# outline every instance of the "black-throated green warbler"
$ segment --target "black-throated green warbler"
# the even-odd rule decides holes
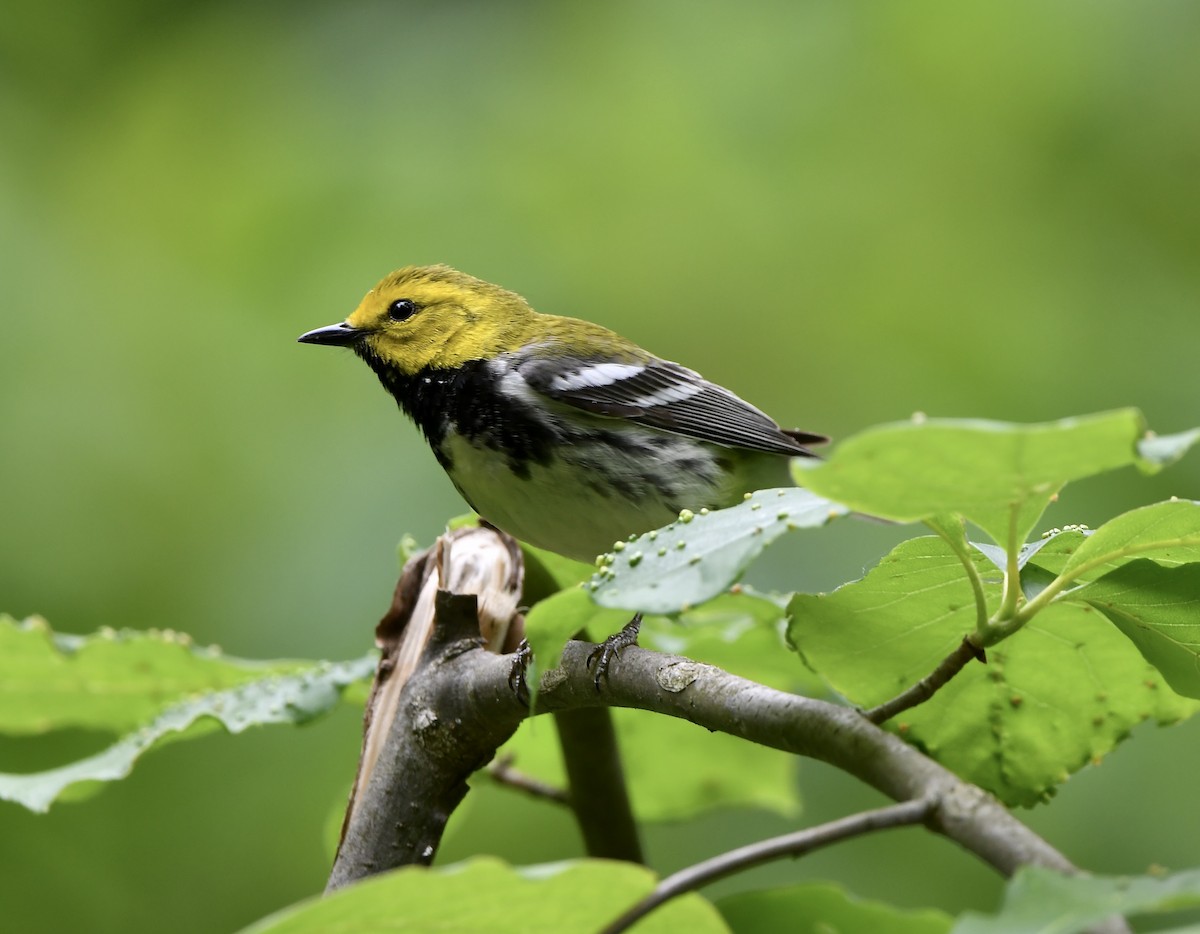
[[[399,269],[370,290],[345,322],[307,332],[300,342],[350,347],[373,369],[382,383],[423,432],[443,468],[470,506],[493,525],[531,544],[588,562],[619,540],[669,523],[684,509],[733,505],[748,491],[791,484],[788,458],[813,455],[803,445],[827,440],[821,435],[784,430],[761,411],[681,365],[660,359],[613,332],[590,322],[536,313],[520,295],[441,265]]]

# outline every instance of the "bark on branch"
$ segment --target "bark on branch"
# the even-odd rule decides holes
[[[592,644],[572,641],[564,651],[561,666],[545,674],[533,713],[577,714],[611,706],[637,708],[679,718],[759,744],[823,761],[855,776],[898,802],[923,801],[929,806],[923,822],[929,829],[950,839],[1007,876],[1026,863],[1070,873],[1077,871],[1069,861],[983,790],[964,781],[851,708],[772,689],[703,663],[633,647],[624,650],[598,693],[586,662]],[[462,597],[442,591],[436,596],[436,621],[423,654],[391,705],[395,713],[384,742],[377,742],[371,773],[359,785],[328,886],[331,890],[365,876],[401,865],[431,862],[448,816],[466,793],[466,777],[486,764],[530,712],[510,686],[513,658],[482,648],[474,596]],[[1106,930],[1127,930],[1116,918]]]
[[[502,658],[481,649],[476,618],[476,596],[453,595],[441,590],[437,596],[438,621],[425,656],[426,662],[402,688],[396,713],[364,786],[358,789],[345,821],[343,836],[327,886],[327,892],[372,874],[403,865],[431,863],[450,815],[466,795],[468,776],[485,766],[518,724],[521,717],[492,717],[480,698],[451,689],[459,659],[487,656],[490,661]],[[508,708],[519,707],[512,694],[496,701]]]
[[[611,705],[637,708],[674,716],[760,744],[827,762],[857,777],[897,801],[926,798],[935,803],[925,823],[1008,876],[1026,862],[1069,872],[1075,869],[1068,860],[1018,820],[992,796],[961,779],[847,707],[778,691],[689,659],[630,647],[610,671],[604,692],[597,694],[585,661],[591,644],[569,643],[561,667],[547,673],[538,699],[537,713]],[[387,830],[409,837],[416,831],[408,812],[425,806],[418,788],[457,788],[471,766],[482,767],[529,712],[516,699],[508,683],[511,659],[476,648],[466,649],[451,642],[406,690],[407,715],[397,737],[411,753],[387,757],[394,766],[390,780],[374,782],[368,790],[394,809],[394,818],[378,821]],[[362,873],[338,873],[341,882],[404,863],[393,856],[422,851],[423,838],[414,844],[384,838],[361,850]],[[350,827],[344,851],[356,830]],[[435,800],[447,800],[443,790]]]

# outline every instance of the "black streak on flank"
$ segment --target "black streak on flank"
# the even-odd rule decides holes
[[[548,465],[560,437],[552,426],[532,413],[527,406],[501,395],[496,379],[486,361],[471,361],[452,369],[427,369],[415,375],[403,374],[367,352],[363,357],[401,408],[422,431],[444,469],[450,470],[452,460],[440,445],[451,427],[473,444],[495,450],[506,457],[510,469],[520,478],[529,479],[531,464]]]

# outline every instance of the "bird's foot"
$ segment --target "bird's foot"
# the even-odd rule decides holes
[[[530,702],[530,696],[528,680],[528,667],[532,657],[532,651],[527,640],[522,639],[513,655],[513,659],[508,678],[508,684],[519,702],[524,706],[528,707]]]
[[[636,645],[643,615],[639,612],[618,632],[610,636],[596,646],[588,656],[586,663],[589,670],[595,667],[594,682],[597,693],[601,688],[601,681],[608,678],[608,670],[613,660],[619,656],[621,650],[627,647]]]

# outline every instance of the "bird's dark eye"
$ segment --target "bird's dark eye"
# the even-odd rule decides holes
[[[407,299],[397,299],[388,306],[388,314],[391,319],[395,321],[403,321],[409,318],[419,310],[419,306],[411,300]]]

